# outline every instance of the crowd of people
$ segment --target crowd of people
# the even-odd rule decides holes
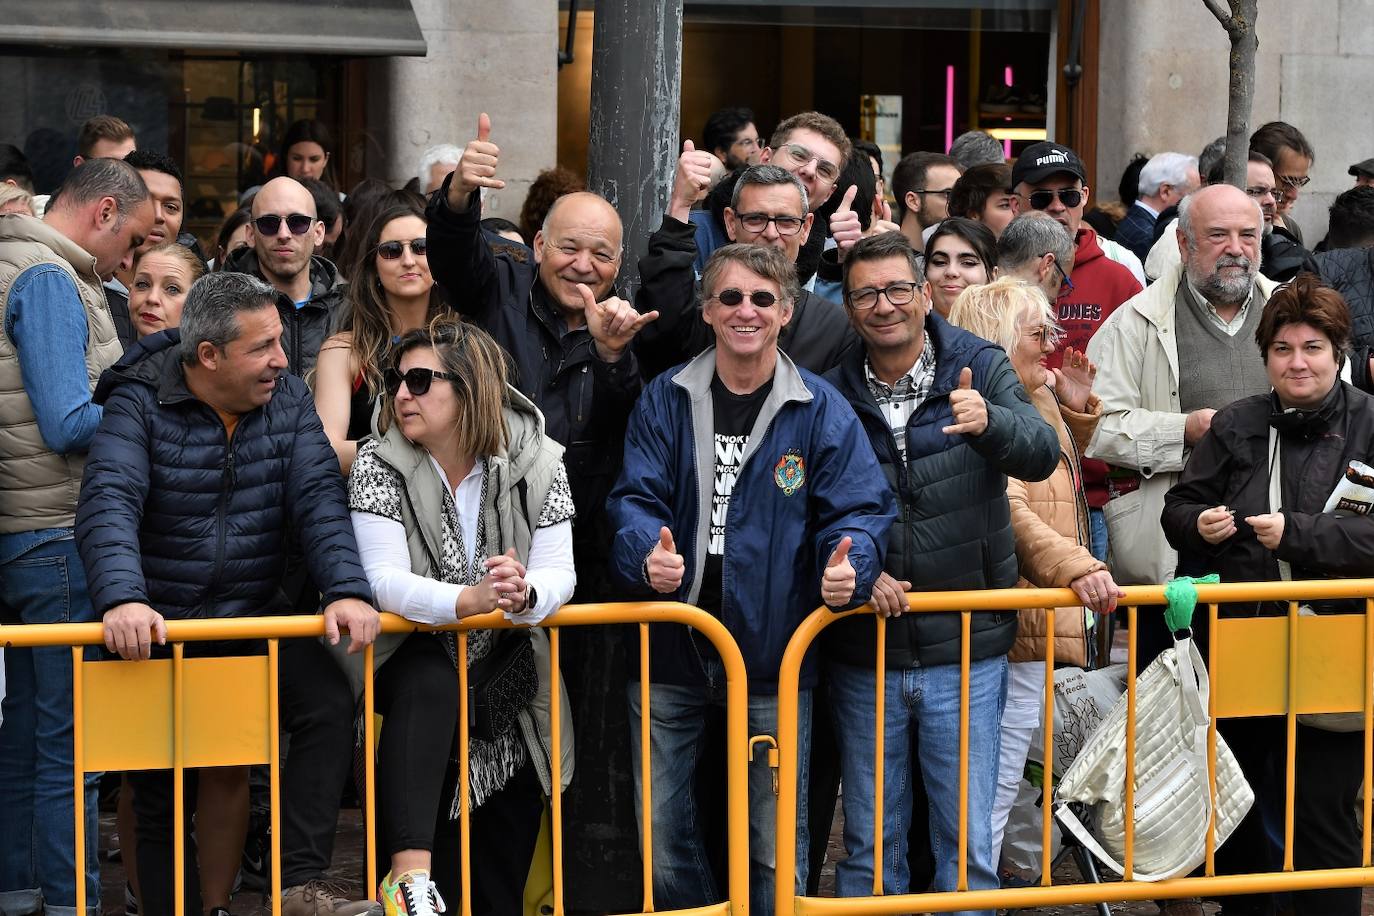
[[[553,681],[542,621],[566,602],[676,598],[722,620],[748,669],[750,735],[778,734],[778,668],[795,627],[817,607],[874,610],[833,624],[803,668],[799,702],[796,893],[814,893],[842,783],[845,857],[837,866],[839,895],[886,894],[955,890],[963,836],[969,889],[1009,882],[999,856],[1042,707],[1046,645],[1059,665],[1094,666],[1123,585],[1219,571],[1225,581],[1356,576],[1374,563],[1374,520],[1323,510],[1333,486],[1374,448],[1374,160],[1350,167],[1359,184],[1332,204],[1328,237],[1310,247],[1292,213],[1316,153],[1296,127],[1274,121],[1253,134],[1244,189],[1222,182],[1222,144],[1137,158],[1125,171],[1119,203],[1090,208],[1087,168],[1063,143],[1035,142],[1008,163],[1001,143],[975,130],[944,152],[912,151],[885,173],[882,150],[818,111],[792,115],[764,138],[748,108],[715,112],[698,144],[685,139],[661,225],[648,238],[634,302],[614,294],[627,246],[617,209],[562,168],[540,174],[516,223],[483,215],[483,191],[505,187],[498,127],[482,114],[470,142],[427,149],[409,187],[368,179],[342,195],[332,182],[330,131],[315,121],[290,126],[272,172],[226,217],[209,254],[183,229],[184,181],[179,165],[111,116],[88,121],[72,171],[49,199],[33,197],[32,172],[15,147],[0,149],[0,623],[102,622],[105,659],[168,658],[167,620],[319,613],[326,639],[284,641],[280,658],[282,913],[286,916],[434,916],[461,896],[460,809],[469,804],[472,912],[518,914],[547,795],[565,792],[568,908],[589,913],[639,907],[621,892],[651,832],[655,906],[689,909],[721,900],[717,718],[725,700],[725,670],[710,643],[685,625],[653,624],[647,690],[615,630],[567,636],[566,684]],[[6,916],[75,913],[77,880],[98,901],[97,778],[87,779],[87,875],[74,874],[72,655],[66,648],[7,649],[0,743],[0,908]],[[184,912],[225,916],[251,849],[263,849],[261,779],[244,766],[188,774],[196,841],[187,861]],[[1301,870],[1358,866],[1362,737],[1298,724],[1295,863]],[[175,913],[172,773],[150,770],[120,779],[119,835],[131,914]],[[1273,871],[1283,854],[1267,825],[1284,810],[1283,721],[1261,718],[1219,722],[1259,801],[1216,858],[1221,873]],[[355,751],[376,754],[381,887],[361,901],[325,879]],[[974,614],[965,648],[958,612],[907,614],[908,591],[1069,587],[1081,608]],[[749,762],[750,907],[773,912],[776,800],[767,754]],[[364,646],[374,645],[378,745],[357,748]],[[1293,893],[1297,913],[1358,914],[1358,888]],[[266,654],[263,641],[187,643],[187,658]],[[495,611],[520,627],[455,634],[431,628]],[[553,785],[550,690],[563,689],[561,785]],[[469,682],[466,779],[458,772],[458,666]],[[968,773],[959,773],[961,652],[968,652]],[[875,617],[885,619],[884,720],[875,718]],[[1170,643],[1161,619],[1140,615],[1142,665]],[[1227,915],[1276,912],[1272,894],[1226,898]],[[380,611],[430,628],[379,636]],[[1285,614],[1283,605],[1225,605],[1222,616]],[[874,739],[884,735],[883,797],[874,798]],[[1160,901],[1172,916],[1202,913],[1200,900]]]

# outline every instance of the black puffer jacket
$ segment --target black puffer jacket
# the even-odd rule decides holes
[[[325,604],[344,597],[371,601],[371,590],[360,564],[339,467],[314,408],[313,397],[300,378],[282,375],[270,402],[241,417],[229,442],[220,416],[190,393],[177,353],[178,332],[172,328],[139,341],[116,365],[103,374],[94,397],[105,409],[88,457],[76,518],[76,536],[97,615],[124,602],[146,602],[168,618],[235,617],[282,611],[277,589],[283,571],[287,525],[296,533]]]
[[[1352,344],[1357,345],[1374,345],[1374,249],[1339,249],[1316,254],[1315,260],[1322,281],[1333,288],[1344,297],[1349,308],[1352,322]]]
[[[702,321],[693,262],[697,255],[694,225],[665,216],[661,227],[650,236],[647,253],[639,262],[642,285],[634,301],[638,312],[660,311],[660,318],[646,326],[636,338],[636,348],[647,378],[654,376],[692,358],[716,342],[711,328]],[[779,335],[778,346],[800,367],[820,375],[839,365],[846,353],[858,346],[858,339],[840,305],[803,290],[793,309],[792,318]]]
[[[278,310],[283,326],[282,344],[287,355],[290,372],[302,378],[314,367],[321,346],[330,334],[335,312],[342,306],[346,292],[346,286],[335,264],[315,255],[310,263],[311,291],[310,299],[298,309],[286,294],[278,292]],[[226,265],[227,270],[250,274],[264,280],[254,248],[242,248],[230,258]]]
[[[1214,415],[1210,431],[1195,446],[1178,483],[1168,491],[1161,520],[1166,537],[1179,554],[1179,574],[1220,573],[1223,582],[1278,580],[1280,559],[1291,563],[1293,579],[1366,576],[1374,566],[1374,519],[1367,516],[1323,514],[1325,504],[1352,459],[1374,464],[1374,398],[1339,381],[1323,404],[1294,427],[1279,419],[1273,394],[1251,396],[1233,403]],[[1263,547],[1244,518],[1269,512],[1269,455],[1271,418],[1280,423],[1281,479],[1284,530],[1276,551]],[[1217,545],[1209,545],[1196,530],[1201,512],[1220,504],[1235,510],[1236,533]],[[1222,605],[1222,617],[1286,613],[1285,603]],[[1319,610],[1362,611],[1363,600],[1356,607],[1338,608],[1339,603],[1319,605]],[[1204,627],[1194,627],[1195,635],[1205,639]]]
[[[574,550],[578,573],[578,601],[609,598],[606,566],[612,535],[606,523],[605,502],[620,470],[626,425],[642,384],[633,347],[615,364],[600,360],[588,329],[568,330],[538,277],[538,264],[509,245],[495,252],[479,224],[480,207],[475,204],[457,214],[446,204],[450,177],[430,199],[427,212],[430,267],[456,310],[492,335],[511,357],[516,375],[511,383],[534,403],[544,416],[546,435],[566,448],[564,459],[575,504]]]
[[[925,323],[935,349],[937,368],[930,394],[916,409],[906,427],[907,457],[903,464],[886,417],[881,413],[865,379],[865,352],[860,348],[824,377],[843,393],[857,412],[900,507],[898,518],[889,531],[885,569],[893,578],[910,581],[917,591],[964,590],[1016,587],[1019,574],[1006,487],[1008,474],[1027,481],[1043,481],[1055,471],[1060,456],[1057,436],[1031,403],[1004,352],[994,344],[951,325],[932,311]],[[961,623],[957,613],[920,613],[888,620],[887,661],[892,667],[959,663]],[[948,398],[965,366],[972,368],[973,386],[987,402],[988,427],[979,437],[945,435],[941,429],[953,421]],[[870,667],[874,662],[874,622],[858,616],[829,627],[826,649],[832,659]],[[971,660],[1008,653],[1016,635],[1017,612],[973,614]]]

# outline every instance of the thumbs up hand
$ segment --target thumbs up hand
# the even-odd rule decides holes
[[[666,527],[661,527],[659,539],[645,561],[645,577],[652,589],[662,594],[668,594],[678,591],[682,584],[685,566],[683,558],[677,553],[671,531]]]
[[[450,184],[448,203],[451,209],[461,212],[467,208],[470,194],[480,188],[504,189],[505,181],[495,177],[499,161],[500,149],[490,141],[491,122],[487,113],[481,113],[478,120],[477,138],[467,144],[461,156],[458,168]]]
[[[683,150],[679,158],[668,208],[668,214],[686,223],[691,206],[705,196],[710,188],[712,164],[715,158],[710,151],[697,151],[692,140],[683,141]]]
[[[822,597],[828,607],[841,609],[851,601],[856,585],[856,573],[848,558],[848,553],[852,545],[852,538],[846,535],[839,542],[828,561],[822,577],[821,587]]]
[[[981,394],[972,387],[972,368],[966,367],[961,370],[958,387],[949,393],[949,402],[954,423],[944,427],[942,431],[948,435],[961,435],[979,436],[987,429],[988,417],[986,403]]]
[[[853,208],[853,203],[858,187],[855,183],[846,191],[838,208],[832,215],[829,222],[830,235],[835,240],[838,252],[837,256],[840,261],[844,261],[850,248],[862,237],[863,232],[859,215]]]

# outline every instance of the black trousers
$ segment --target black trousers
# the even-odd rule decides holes
[[[1356,799],[1363,777],[1363,734],[1331,732],[1298,724],[1295,773],[1294,866],[1296,870],[1357,867],[1361,864],[1361,837],[1356,818]],[[1286,731],[1284,719],[1274,717],[1251,719],[1225,719],[1218,722],[1218,732],[1231,748],[1256,795],[1254,805],[1232,835],[1216,851],[1217,874],[1279,871],[1282,864],[1283,822],[1286,793]],[[1360,916],[1362,888],[1352,887],[1294,892],[1291,897],[1298,916]],[[1224,915],[1251,914],[1270,916],[1276,912],[1275,894],[1222,897]]]
[[[376,712],[383,717],[377,772],[377,792],[380,851],[387,857],[402,849],[434,850],[436,810],[447,814],[452,796],[442,795],[454,745],[459,696],[457,673],[440,637],[427,633],[411,633],[376,674]]]
[[[127,774],[133,793],[137,830],[138,874],[140,885],[140,916],[175,916],[174,871],[174,799],[172,770],[152,771],[132,771]],[[183,832],[185,859],[184,913],[193,916],[202,912],[195,848],[192,844],[191,815],[196,809],[197,772],[189,770],[185,772],[186,814]]]

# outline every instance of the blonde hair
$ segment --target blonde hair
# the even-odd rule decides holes
[[[133,267],[136,274],[139,262],[149,255],[164,255],[181,262],[185,267],[189,275],[188,287],[206,273],[206,266],[195,253],[175,240],[166,240],[151,248],[137,254]]]
[[[20,202],[25,206],[29,215],[37,216],[34,200],[34,195],[23,188],[4,182],[0,182],[0,212],[7,212],[4,207],[15,202]]]
[[[986,284],[968,287],[955,299],[948,317],[949,322],[998,345],[1009,355],[1013,352],[1021,335],[1021,324],[1029,315],[1032,320],[1040,320],[1055,328],[1055,311],[1041,288],[1008,276]]]

